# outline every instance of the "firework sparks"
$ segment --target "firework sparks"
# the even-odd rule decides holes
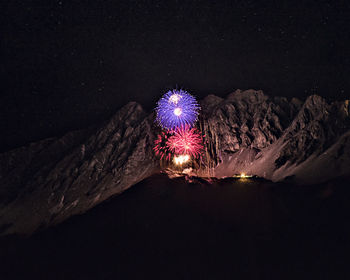
[[[187,155],[184,155],[174,156],[173,161],[176,165],[181,165],[188,162],[190,160],[190,156],[186,154]]]
[[[172,94],[169,98],[169,102],[174,103],[176,105],[181,98],[181,95],[174,93],[176,94]]]
[[[153,149],[156,155],[160,157],[160,159],[164,159],[163,158],[169,161],[170,161],[172,154],[172,153],[167,144],[168,140],[170,134],[166,132],[163,131],[158,135],[156,140],[154,141],[154,145]]]
[[[198,115],[198,111],[200,108],[195,98],[184,90],[178,90],[174,89],[169,91],[159,100],[156,108],[157,116],[157,122],[164,128],[170,130],[178,128],[185,125],[192,126],[197,119]]]
[[[170,151],[177,155],[183,155],[185,154],[190,155],[196,158],[200,155],[203,148],[202,139],[200,134],[196,128],[191,128],[187,126],[182,126],[181,128],[174,131],[172,135],[168,138],[167,145]]]

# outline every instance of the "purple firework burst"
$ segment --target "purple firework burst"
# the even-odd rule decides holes
[[[186,125],[191,126],[196,122],[198,116],[198,112],[200,108],[195,98],[184,90],[173,89],[164,94],[162,98],[158,101],[156,109],[157,115],[157,120],[160,125],[164,128],[169,130],[173,130]]]

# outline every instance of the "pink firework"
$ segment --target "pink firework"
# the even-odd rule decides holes
[[[177,155],[183,155],[187,154],[192,156],[195,158],[199,157],[203,148],[202,139],[201,135],[196,128],[190,128],[190,126],[184,126],[172,132],[175,133],[168,138],[167,145],[170,151]]]
[[[157,139],[154,141],[154,145],[153,149],[156,155],[160,157],[160,159],[164,159],[163,158],[169,161],[170,161],[172,154],[172,153],[167,144],[170,134],[166,132],[162,131],[159,135],[158,133]]]

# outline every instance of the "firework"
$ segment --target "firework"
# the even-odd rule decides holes
[[[183,126],[175,131],[173,131],[173,135],[168,138],[167,143],[168,149],[173,153],[177,155],[190,155],[196,158],[200,155],[203,148],[202,139],[201,135],[196,128],[191,128],[188,126]]]
[[[157,122],[164,128],[170,130],[178,128],[185,125],[192,126],[196,122],[198,115],[198,111],[200,108],[195,98],[184,90],[178,90],[174,89],[169,91],[158,101],[156,109],[157,115]]]
[[[160,159],[164,159],[163,158],[169,161],[170,161],[172,154],[172,153],[167,144],[170,134],[166,132],[162,131],[159,135],[158,133],[157,139],[154,141],[154,145],[153,149],[156,155],[160,157]]]
[[[188,162],[190,160],[190,156],[186,154],[187,155],[184,155],[174,156],[173,161],[176,165],[181,165]]]

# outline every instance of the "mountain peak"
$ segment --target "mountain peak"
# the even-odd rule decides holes
[[[83,212],[111,196],[119,193],[145,178],[161,170],[160,162],[155,156],[152,149],[157,132],[154,128],[154,115],[144,111],[141,105],[135,102],[129,102],[98,128],[71,132],[61,137],[44,140],[4,153],[0,155],[0,235],[14,233],[31,233],[39,227],[45,227],[62,221],[73,215]],[[350,175],[350,136],[349,101],[328,103],[325,99],[317,95],[313,95],[307,98],[304,103],[295,98],[289,100],[284,97],[270,98],[261,91],[252,90],[236,90],[224,99],[211,94],[200,101],[202,108],[198,124],[200,130],[205,137],[205,148],[200,160],[192,162],[194,175],[206,177],[228,177],[241,172],[266,178],[275,181],[291,178],[297,183],[305,183],[310,184],[324,181],[337,177]],[[172,168],[172,162],[162,166]]]

